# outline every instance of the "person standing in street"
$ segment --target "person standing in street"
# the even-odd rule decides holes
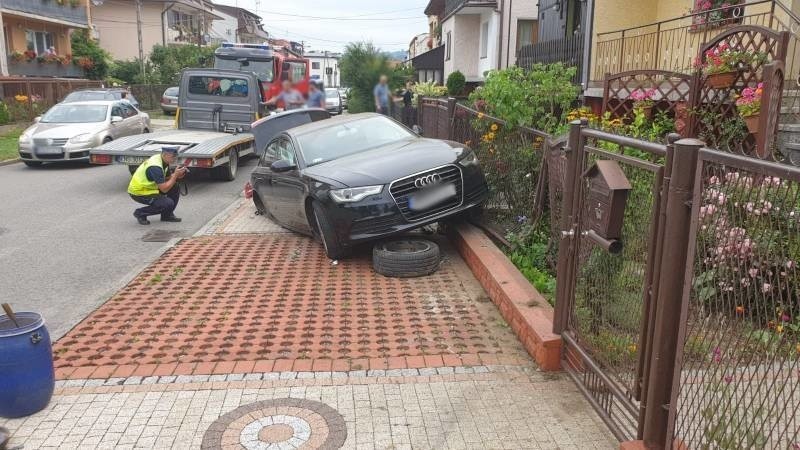
[[[373,93],[375,102],[376,112],[386,115],[389,115],[389,106],[391,95],[388,83],[388,77],[385,75],[381,75],[378,84],[374,87]]]
[[[148,215],[161,215],[161,222],[181,222],[181,219],[173,215],[179,201],[180,191],[177,182],[184,177],[188,171],[185,167],[178,167],[171,175],[169,166],[177,160],[178,147],[170,146],[164,146],[160,154],[154,155],[140,165],[133,175],[129,184],[128,192],[133,200],[145,206],[135,210],[133,214],[140,225],[149,225]]]
[[[403,114],[403,121],[406,126],[410,127],[414,125],[413,108],[413,99],[414,95],[413,88],[413,84],[410,80],[406,83],[406,87],[403,93],[402,98],[404,107]]]
[[[310,81],[309,86],[309,97],[306,106],[309,108],[319,108],[326,109],[326,103],[325,94],[322,90],[321,82]]]
[[[287,111],[301,108],[306,102],[301,93],[296,89],[290,81],[287,80],[282,82],[282,91],[274,97],[266,102],[268,105],[276,105],[280,102],[283,102],[284,108]]]

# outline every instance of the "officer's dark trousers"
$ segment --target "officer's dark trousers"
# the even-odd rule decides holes
[[[160,214],[162,218],[168,218],[172,216],[180,197],[180,192],[177,183],[171,190],[164,194],[149,196],[139,196],[131,195],[131,199],[141,204],[148,205],[135,210],[134,215],[137,217],[145,217]]]

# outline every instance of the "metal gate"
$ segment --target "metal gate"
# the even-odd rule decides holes
[[[652,332],[654,284],[660,258],[665,184],[672,157],[671,147],[589,129],[583,124],[572,124],[561,227],[562,239],[559,249],[555,331],[560,332],[563,340],[562,365],[620,441],[635,439],[641,435],[648,355]],[[601,218],[613,214],[622,227],[616,232],[603,229]],[[601,196],[623,190],[628,187],[621,202],[612,198],[607,205]]]
[[[422,125],[423,132],[425,137],[440,139],[449,139],[451,124],[452,110],[455,106],[455,99],[422,97],[420,101],[419,113],[420,117],[419,121]]]

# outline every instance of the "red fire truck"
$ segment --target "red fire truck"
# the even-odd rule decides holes
[[[286,80],[293,82],[295,86],[303,95],[307,96],[310,76],[309,64],[308,60],[292,55],[285,50],[275,51],[267,45],[232,43],[224,43],[215,50],[215,68],[222,69],[240,70],[255,73],[261,84],[264,100],[268,100],[280,93],[282,82]],[[284,106],[279,104],[278,108]]]

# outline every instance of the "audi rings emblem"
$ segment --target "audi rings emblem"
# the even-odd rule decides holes
[[[415,179],[414,183],[415,187],[420,188],[431,186],[435,185],[441,182],[441,176],[436,173],[424,176]]]

